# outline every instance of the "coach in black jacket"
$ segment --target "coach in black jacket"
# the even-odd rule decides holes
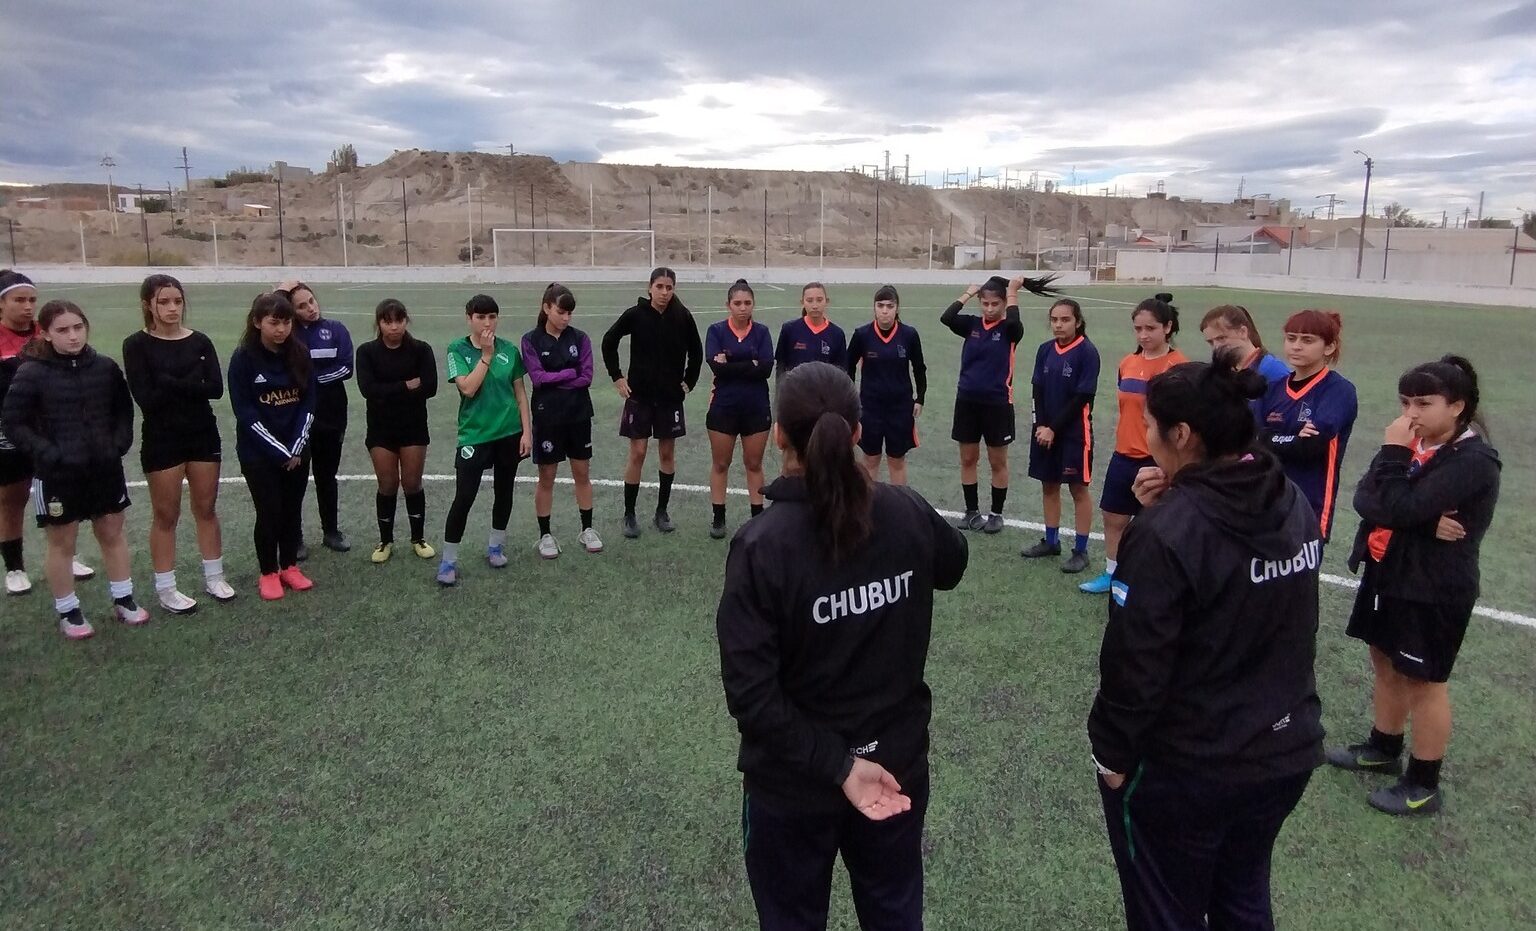
[[[1148,385],[1149,447],[1158,466],[1138,476],[1138,495],[1154,503],[1129,527],[1122,545],[1100,657],[1101,683],[1087,724],[1130,929],[1206,926],[1270,927],[1269,864],[1274,841],[1322,757],[1320,711],[1314,673],[1321,540],[1312,510],[1269,453],[1250,451],[1255,428],[1246,402],[1263,392],[1265,379],[1219,353],[1215,362],[1182,364],[1153,379]]]
[[[717,619],[725,698],[742,736],[738,766],[744,774],[743,828],[747,871],[763,928],[825,928],[834,860],[840,851],[851,874],[856,908],[864,928],[920,928],[922,909],[921,833],[928,786],[927,753],[931,695],[924,678],[935,590],[954,589],[967,566],[967,542],[922,497],[907,488],[871,483],[854,456],[859,410],[856,390],[841,369],[816,361],[796,368],[781,383],[775,438],[784,454],[784,475],[764,490],[773,505],[742,527],[732,542]]]

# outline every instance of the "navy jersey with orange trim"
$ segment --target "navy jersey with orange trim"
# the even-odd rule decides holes
[[[852,378],[861,364],[863,368],[860,390],[861,404],[867,408],[925,403],[926,383],[926,369],[919,332],[912,327],[897,322],[889,333],[881,334],[872,321],[856,329],[848,346],[847,370]]]
[[[767,383],[774,366],[772,336],[766,325],[753,321],[745,333],[737,333],[728,318],[711,324],[707,330],[704,344],[706,361],[715,377],[709,405],[710,411],[765,414],[769,411],[769,392]],[[717,361],[716,357],[723,353],[725,362]]]
[[[821,329],[814,329],[805,316],[785,322],[781,327],[775,351],[776,370],[782,376],[801,364],[818,361],[844,368],[847,362],[847,346],[844,331],[829,320],[824,320]]]
[[[947,307],[940,321],[953,332],[964,338],[957,395],[961,400],[991,404],[1013,404],[1013,375],[1016,346],[1025,334],[1017,305],[1007,307],[1004,317],[989,325],[980,315],[961,314],[962,303],[957,301]]]
[[[1100,358],[1096,347],[1084,336],[1079,336],[1064,347],[1055,340],[1048,340],[1038,348],[1032,376],[1036,405],[1033,424],[1049,426],[1055,423],[1069,403],[1079,395],[1095,395],[1100,372]],[[1083,408],[1082,416],[1071,421],[1065,429],[1062,439],[1077,439],[1091,434],[1092,399]]]
[[[1259,406],[1259,425],[1263,444],[1280,459],[1287,477],[1298,486],[1318,517],[1324,541],[1330,536],[1337,507],[1337,496],[1343,459],[1358,411],[1356,386],[1335,371],[1326,368],[1301,384],[1287,378],[1271,383]],[[1300,432],[1309,421],[1318,432],[1315,436],[1301,437]]]

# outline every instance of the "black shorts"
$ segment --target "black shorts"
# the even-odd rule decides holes
[[[738,411],[728,410],[722,411],[711,408],[706,415],[706,429],[712,432],[734,436],[751,436],[766,432],[770,429],[772,421],[770,412],[766,409],[759,411]]]
[[[1471,602],[1459,605],[1426,603],[1397,598],[1381,593],[1374,579],[1376,564],[1368,559],[1346,630],[1347,635],[1377,648],[1390,658],[1394,669],[1406,677],[1425,682],[1444,682],[1448,680],[1470,621],[1473,606]]]
[[[915,420],[912,414],[913,402],[904,402],[901,409],[883,411],[872,407],[864,408],[861,418],[861,433],[858,446],[867,456],[879,456],[882,452],[889,458],[903,458],[913,449],[920,445]]]
[[[1078,435],[1057,435],[1048,449],[1035,441],[1031,434],[1028,468],[1029,477],[1041,482],[1051,484],[1086,485],[1091,483],[1092,450],[1092,436]]]
[[[430,445],[430,434],[425,424],[391,428],[371,429],[365,436],[365,448],[371,450],[376,448],[383,449],[398,455],[403,448],[420,446],[425,447]]]
[[[178,438],[142,437],[140,445],[141,468],[145,475],[172,468],[191,462],[222,462],[221,442],[219,433],[215,430],[210,433]]]
[[[30,480],[33,472],[33,465],[29,457],[18,448],[0,449],[0,486],[12,485],[18,482]]]
[[[1141,468],[1156,465],[1151,457],[1141,458],[1127,456],[1115,451],[1111,457],[1104,476],[1099,509],[1114,514],[1134,516],[1140,513],[1143,507],[1132,491],[1135,479]]]
[[[1012,444],[1015,433],[1015,418],[1014,405],[1007,403],[986,403],[957,398],[955,405],[952,439],[963,444],[985,442],[988,447],[1003,447]]]
[[[651,402],[632,396],[624,402],[619,429],[620,436],[632,439],[674,439],[686,435],[686,424],[682,402]]]
[[[536,465],[553,464],[568,460],[584,461],[592,459],[592,422],[590,418],[574,422],[550,425],[532,424],[532,460]]]
[[[455,464],[455,471],[477,471],[482,473],[496,465],[514,465],[522,460],[519,448],[523,433],[519,432],[514,434],[481,444],[459,446],[456,451]]]
[[[34,478],[31,486],[38,527],[57,526],[92,520],[122,512],[131,504],[121,460],[113,460],[84,467],[68,467],[55,471],[51,476]]]

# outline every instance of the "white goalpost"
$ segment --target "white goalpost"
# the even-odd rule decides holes
[[[540,264],[538,257],[538,241],[541,236],[547,245],[550,236],[583,237],[588,240],[588,257],[590,266],[597,267],[596,250],[598,236],[618,237],[618,247],[626,249],[633,247],[643,248],[649,267],[655,267],[656,261],[655,231],[651,229],[584,229],[556,228],[495,228],[491,231],[493,250],[493,265],[498,268],[502,267],[503,237],[528,236],[531,262],[535,266]],[[510,239],[507,244],[508,252],[517,243]],[[546,262],[545,264],[572,264],[568,262]]]

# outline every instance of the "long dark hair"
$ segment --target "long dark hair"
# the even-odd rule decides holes
[[[185,320],[186,306],[186,294],[184,286],[178,279],[168,274],[156,273],[148,276],[143,280],[139,293],[145,330],[152,329],[154,323],[153,304],[161,290],[168,287],[177,289],[184,301],[183,320]]]
[[[1050,284],[1055,281],[1058,276],[1054,273],[1036,278],[1026,276],[1022,277],[1023,287],[1030,292],[1042,296],[1046,296],[1059,294],[1059,290]],[[1009,281],[1005,276],[996,275],[991,277],[979,287],[978,293],[992,293],[1005,298]]]
[[[1067,306],[1073,313],[1077,336],[1086,337],[1087,333],[1085,318],[1080,304],[1077,300],[1070,298],[1056,298],[1047,314],[1057,306]]]
[[[1140,312],[1150,312],[1161,326],[1167,327],[1166,340],[1171,348],[1174,344],[1174,337],[1179,333],[1179,316],[1177,308],[1173,304],[1173,295],[1169,293],[1160,293],[1138,303],[1132,313],[1132,321]],[[1143,348],[1138,344],[1135,353],[1140,354]]]
[[[572,312],[576,309],[576,299],[568,287],[559,283],[551,283],[546,288],[541,298],[540,309],[537,316],[536,329],[542,332],[546,325],[548,316],[544,308],[548,306],[557,306],[561,309]]]
[[[805,295],[809,290],[816,289],[821,290],[829,305],[830,299],[824,284],[818,281],[813,281],[806,284],[802,287],[802,302],[801,313],[802,319],[808,315],[803,306],[803,302]]]
[[[28,356],[39,359],[52,358],[58,355],[51,344],[43,336],[58,317],[70,313],[79,316],[86,326],[88,336],[90,325],[88,317],[78,305],[68,300],[55,299],[47,302],[40,310],[37,318],[38,334],[27,343],[24,350]]]
[[[262,320],[271,317],[293,321],[295,317],[292,303],[284,291],[273,291],[260,294],[253,300],[239,346],[250,352],[265,351],[261,341],[259,325]],[[279,351],[284,359],[286,367],[295,387],[301,392],[307,391],[311,373],[311,363],[308,349],[296,332],[292,332]]]
[[[374,330],[376,338],[381,337],[380,324],[387,321],[404,321],[408,326],[411,320],[407,307],[399,300],[395,298],[386,298],[377,304],[375,310],[375,323]],[[409,345],[415,340],[408,328],[403,335],[401,342],[403,346]]]
[[[1410,369],[1401,376],[1398,383],[1398,394],[1405,397],[1441,396],[1449,403],[1464,402],[1465,407],[1458,421],[1458,428],[1463,431],[1470,425],[1475,426],[1478,433],[1486,438],[1488,434],[1486,424],[1479,414],[1480,393],[1477,374],[1469,360],[1455,354],[1447,354],[1437,361],[1425,362]]]
[[[1242,452],[1253,444],[1258,430],[1248,401],[1262,397],[1267,387],[1266,379],[1255,370],[1239,368],[1243,362],[1240,351],[1232,347],[1223,347],[1214,354],[1211,363],[1195,362],[1182,363],[1152,378],[1147,385],[1147,409],[1164,438],[1178,423],[1184,423],[1202,439],[1208,460]]]
[[[814,520],[833,562],[839,561],[870,535],[872,488],[867,472],[855,461],[853,432],[861,417],[860,401],[853,383],[841,369],[822,362],[812,362],[796,367],[785,377],[778,391],[778,426],[802,464]]]

